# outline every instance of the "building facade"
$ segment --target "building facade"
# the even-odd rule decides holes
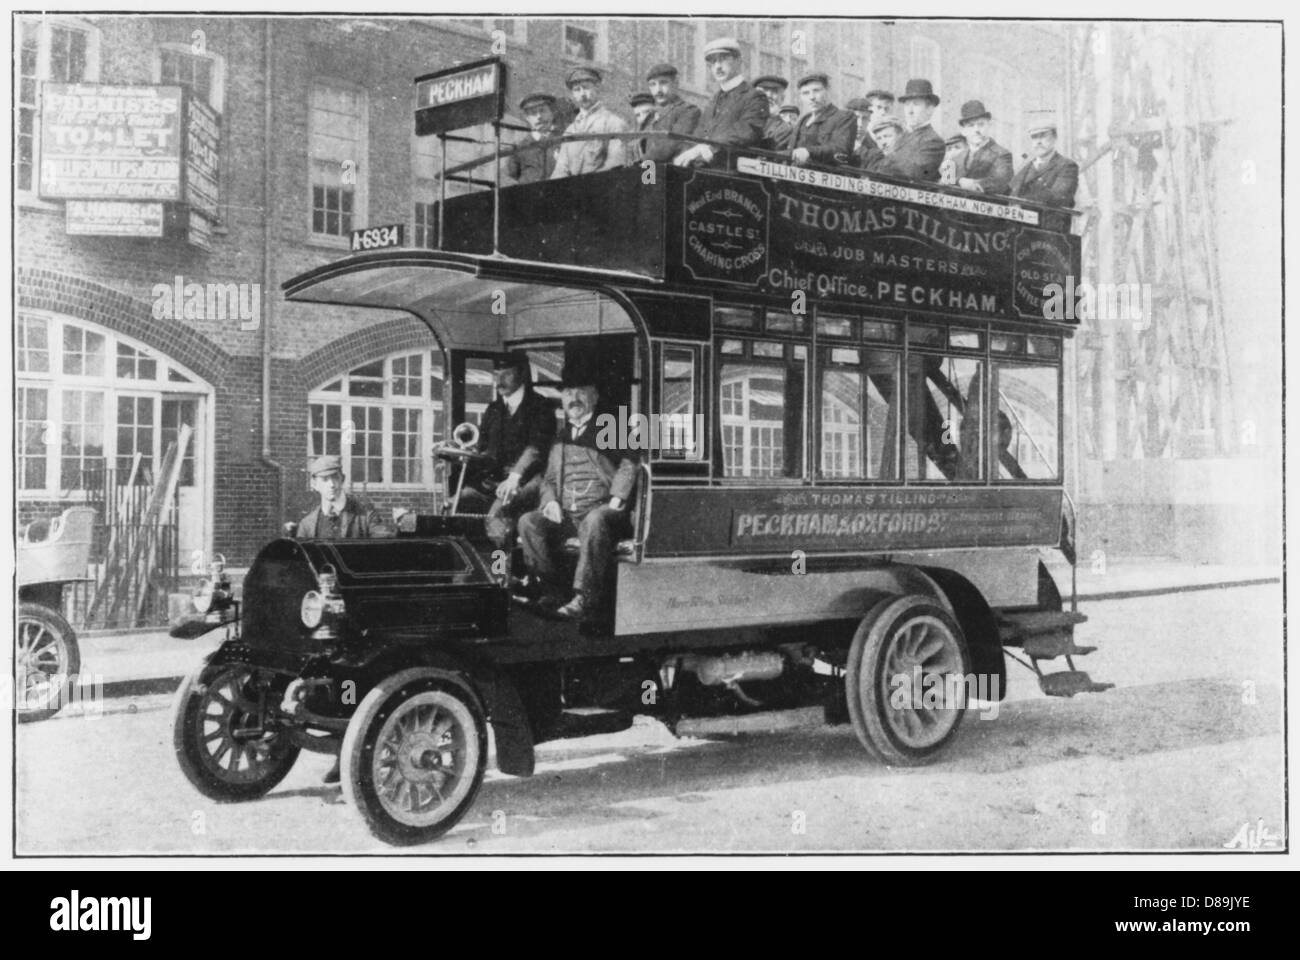
[[[178,478],[178,535],[183,559],[221,554],[238,566],[311,502],[305,465],[317,453],[340,453],[353,487],[381,508],[429,505],[432,443],[447,432],[441,389],[443,359],[428,331],[412,317],[287,303],[278,292],[285,279],[346,254],[351,229],[402,222],[409,243],[428,245],[439,164],[436,139],[413,136],[414,77],[497,52],[509,62],[509,104],[535,89],[564,95],[563,77],[576,65],[592,63],[606,72],[605,99],[624,114],[649,65],[664,60],[680,65],[685,96],[703,105],[711,94],[701,50],[714,36],[735,35],[746,51],[748,76],[772,72],[794,79],[815,68],[831,75],[833,99],[841,104],[875,86],[900,90],[908,77],[927,76],[943,98],[935,126],[948,133],[963,99],[981,97],[995,114],[995,135],[1018,156],[1024,152],[1024,117],[1032,111],[1065,107],[1064,37],[1050,25],[799,20],[282,18],[50,15],[19,20],[15,345],[17,503],[20,523],[49,516],[87,495],[88,477],[110,470],[121,484],[132,468],[157,473],[168,445],[192,430]],[[177,87],[219,116],[212,209],[179,237],[108,236],[80,231],[66,201],[41,195],[41,162],[60,146],[44,123],[42,90],[61,83]],[[458,163],[486,148],[457,143],[447,162]],[[489,400],[491,379],[484,370],[470,399]]]

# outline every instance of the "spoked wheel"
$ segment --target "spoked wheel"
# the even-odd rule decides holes
[[[890,765],[917,765],[930,761],[954,739],[965,711],[965,697],[969,658],[962,630],[950,615],[928,598],[913,595],[882,602],[861,622],[850,649],[846,675],[846,694],[853,727],[864,747],[876,758]]]
[[[46,719],[54,715],[66,700],[67,692],[75,682],[80,669],[79,651],[74,630],[63,617],[50,608],[38,604],[20,603],[15,649],[16,690],[19,722],[28,722]]]
[[[260,683],[251,666],[237,664],[214,667],[202,667],[187,678],[177,692],[173,707],[174,746],[181,768],[193,785],[206,796],[221,803],[256,799],[274,788],[288,774],[300,752],[283,731],[261,730]]]
[[[373,835],[393,845],[410,845],[433,840],[455,826],[473,802],[483,780],[488,750],[486,721],[477,696],[447,673],[414,667],[387,678],[368,693],[351,719],[343,741],[341,777],[346,797],[361,813]]]

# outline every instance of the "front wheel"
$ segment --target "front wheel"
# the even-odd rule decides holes
[[[265,729],[265,703],[274,695],[250,666],[240,664],[212,667],[202,666],[183,681],[173,702],[173,744],[180,765],[187,778],[203,795],[220,802],[236,802],[260,798],[281,782],[291,769],[300,752],[283,731]]]
[[[861,622],[851,646],[846,671],[846,693],[851,722],[862,745],[876,758],[890,765],[919,765],[930,761],[949,745],[957,733],[965,710],[969,657],[961,628],[945,610],[926,597],[911,595],[881,602]]]
[[[74,629],[60,614],[40,604],[20,603],[15,649],[19,722],[30,722],[49,718],[58,711],[80,671],[79,649]]]
[[[484,777],[488,749],[486,720],[478,698],[451,674],[415,667],[390,676],[368,692],[348,724],[341,750],[341,778],[346,798],[358,809],[373,835],[392,845],[411,845],[433,840],[452,828],[473,803]]]

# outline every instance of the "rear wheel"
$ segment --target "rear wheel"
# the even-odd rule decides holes
[[[66,692],[75,682],[80,669],[79,650],[74,630],[63,617],[53,610],[40,604],[20,603],[15,647],[16,686],[19,722],[28,722],[46,719],[54,715],[68,696]]]
[[[241,664],[201,667],[184,680],[173,703],[173,743],[180,766],[191,783],[204,795],[219,802],[235,802],[260,798],[283,780],[296,760],[300,749],[291,743],[284,731],[266,731],[261,724],[263,698],[273,696],[259,681],[251,667]]]
[[[961,629],[949,614],[927,597],[911,595],[881,602],[860,624],[850,649],[846,675],[846,694],[851,722],[861,743],[874,757],[889,765],[919,765],[930,761],[951,743],[957,732],[965,710],[966,677],[969,672],[969,657]]]
[[[488,749],[486,720],[477,696],[453,675],[425,668],[412,668],[385,679],[366,695],[349,723],[342,745],[342,781],[345,794],[362,815],[373,835],[392,845],[410,845],[431,841],[451,829],[472,805],[484,777]]]

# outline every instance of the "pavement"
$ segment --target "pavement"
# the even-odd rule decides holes
[[[104,697],[139,696],[170,692],[224,639],[225,629],[218,629],[193,640],[172,639],[165,630],[145,629],[79,633],[83,683],[102,684]],[[1082,611],[1086,613],[1086,603],[1281,582],[1281,571],[1277,567],[1186,563],[1160,558],[1123,558],[1100,563],[1082,562],[1077,569],[1078,595]],[[1069,608],[1071,574],[1070,568],[1064,561],[1049,565]]]

